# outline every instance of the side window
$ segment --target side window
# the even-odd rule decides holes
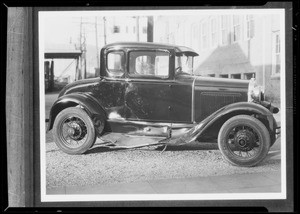
[[[120,51],[112,51],[107,54],[107,69],[109,73],[110,76],[121,76],[124,74],[125,70],[125,59],[124,52]]]
[[[161,51],[132,51],[129,55],[129,76],[134,77],[146,76],[149,77],[153,76],[154,77],[167,78],[169,74],[169,53]]]
[[[135,73],[143,75],[154,75],[155,73],[154,63],[152,62],[151,61],[151,57],[146,55],[142,55],[144,56],[138,56],[135,61]]]
[[[165,54],[167,55],[156,56],[155,61],[156,68],[155,69],[155,73],[157,76],[168,77],[169,71],[169,56],[166,52]]]
[[[280,39],[280,31],[275,31],[277,32],[273,32],[272,45],[272,75],[274,76],[278,76],[280,75],[281,65],[281,49],[280,44],[281,46]]]

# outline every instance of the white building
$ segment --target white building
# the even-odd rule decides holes
[[[246,13],[241,15],[221,15],[199,16],[161,16],[157,18],[154,27],[154,42],[160,42],[187,46],[192,48],[200,55],[195,58],[194,69],[196,75],[241,79],[249,79],[256,76],[257,81],[266,88],[266,93],[269,94],[272,100],[278,100],[280,93],[280,74],[281,70],[280,57],[281,59],[280,19],[279,15],[249,14]]]
[[[117,16],[115,17],[105,17],[106,21],[106,42],[107,44],[115,42],[126,41],[135,41],[146,42],[147,40],[147,17],[130,17],[126,16],[122,17]]]

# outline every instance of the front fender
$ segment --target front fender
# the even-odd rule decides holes
[[[275,120],[272,114],[269,110],[262,106],[258,104],[249,102],[237,102],[239,103],[234,103],[223,107],[210,115],[203,120],[185,133],[179,137],[166,139],[168,144],[177,145],[185,144],[194,141],[201,136],[202,133],[213,125],[218,121],[226,120],[233,116],[241,114],[253,115],[251,114],[259,115],[260,118],[266,121],[266,125],[268,129],[272,134],[275,133],[276,125]],[[221,125],[224,123],[219,124],[217,125]],[[274,140],[276,139],[272,139],[272,141]]]
[[[61,96],[53,105],[50,111],[49,120],[47,131],[51,130],[53,128],[53,124],[55,119],[59,112],[66,108],[75,106],[79,105],[81,107],[85,110],[92,120],[96,129],[100,127],[99,120],[101,118],[106,118],[106,115],[104,110],[97,100],[90,95],[92,94],[86,93],[71,93],[73,94],[69,94]]]

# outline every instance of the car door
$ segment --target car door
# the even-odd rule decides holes
[[[171,88],[172,81],[169,79],[170,53],[166,50],[151,50],[132,50],[128,52],[128,75],[125,94],[126,117],[130,120],[135,120],[169,122],[170,120],[170,112],[172,103]]]
[[[115,119],[126,118],[125,111],[124,101],[125,91],[125,84],[126,86],[125,77],[125,51],[121,50],[109,50],[105,55],[105,70],[106,74],[100,81],[97,87],[94,88],[93,94],[105,109],[107,113],[108,119]]]
[[[175,76],[175,80],[174,81],[170,86],[170,97],[171,101],[170,108],[170,112],[169,116],[171,121],[175,123],[189,123],[193,122],[194,117],[194,113],[192,109],[193,107],[193,100],[194,92],[193,94],[194,87],[193,89],[194,76],[182,75],[180,76]]]
[[[192,71],[193,69],[193,55],[196,53],[183,53],[181,52],[176,54],[175,58],[174,77],[174,82],[171,86],[172,104],[170,114],[170,119],[174,122],[183,123],[187,124],[188,123],[194,123],[194,100],[195,96],[194,89],[194,85],[196,77],[194,76]]]

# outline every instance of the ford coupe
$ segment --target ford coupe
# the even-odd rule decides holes
[[[266,101],[263,88],[256,84],[255,79],[243,80],[197,76],[193,73],[193,60],[198,54],[190,48],[172,45],[153,43],[124,42],[110,44],[103,47],[100,53],[100,76],[95,78],[80,80],[69,84],[60,92],[59,97],[52,106],[49,117],[48,130],[52,130],[56,144],[63,151],[69,154],[81,154],[87,152],[94,144],[97,138],[101,138],[109,133],[121,133],[127,136],[140,136],[132,147],[151,145],[183,145],[193,142],[208,142],[217,143],[218,147],[225,159],[232,164],[242,166],[255,166],[265,158],[270,148],[274,143],[278,134],[276,122],[272,115],[280,110]],[[151,138],[156,139],[156,144],[147,143],[143,139]]]

